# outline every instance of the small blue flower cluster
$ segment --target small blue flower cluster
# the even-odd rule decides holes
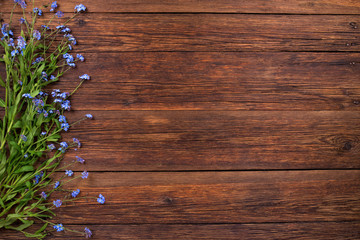
[[[78,4],[80,5],[76,5],[75,8],[74,8],[77,13],[81,12],[85,12],[86,11],[86,7],[82,4]]]
[[[14,0],[15,3],[21,6],[21,8],[25,9],[27,6],[26,2],[24,1],[26,0]]]
[[[35,185],[39,183],[39,180],[44,176],[42,175],[44,174],[42,170],[40,173],[35,175],[34,183]]]
[[[52,227],[58,232],[60,232],[64,230],[64,228],[62,224],[60,223],[61,224],[57,224]]]
[[[71,195],[73,195],[71,196],[75,198],[80,192],[80,189],[76,189],[78,190],[73,191]]]
[[[73,171],[71,170],[65,170],[65,175],[70,176],[74,175],[73,174]]]
[[[97,202],[101,204],[104,204],[105,202],[105,197],[101,194],[100,193],[98,199],[97,197]]]
[[[59,199],[53,201],[53,205],[58,208],[59,207],[62,205],[62,201]]]

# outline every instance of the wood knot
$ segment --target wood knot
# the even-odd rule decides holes
[[[352,66],[356,65],[356,62],[350,62],[351,67]]]
[[[173,204],[173,200],[174,201],[171,197],[165,196],[163,199],[163,201],[164,203],[169,205]]]
[[[350,22],[349,24],[352,29],[357,29],[358,27],[357,23],[355,22]]]
[[[360,101],[359,100],[355,100],[354,99],[353,104],[358,105],[360,104]]]
[[[343,145],[343,150],[344,150],[348,151],[351,150],[352,146],[351,142],[345,142],[344,147]]]
[[[85,25],[86,23],[84,20],[80,19],[78,21],[78,25],[81,26]]]

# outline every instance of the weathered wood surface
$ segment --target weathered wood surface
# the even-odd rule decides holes
[[[246,0],[174,0],[144,0],[140,1],[136,0],[125,0],[121,1],[113,0],[107,0],[106,2],[95,0],[87,0],[86,3],[89,12],[101,12],[105,13],[122,12],[173,12],[186,12],[233,13],[282,13],[305,14],[359,14],[360,10],[360,3],[355,0],[290,0],[254,0],[250,1]],[[58,1],[59,9],[66,12],[73,12],[76,3],[71,1]],[[13,5],[13,1],[0,0],[0,8],[11,9]],[[47,4],[51,1],[41,0],[35,1],[40,4]]]
[[[92,78],[72,98],[74,100],[73,109],[78,110],[221,110],[343,110],[359,111],[360,88],[358,77],[360,73],[360,53],[278,53],[270,53],[200,52],[161,52],[125,52],[121,53],[85,53],[86,64],[78,64],[77,68],[64,76],[59,83],[53,86],[70,92],[78,83],[77,76],[87,72]],[[4,71],[0,66],[0,75],[4,75]],[[81,100],[87,95],[86,101]]]
[[[77,49],[88,52],[131,51],[356,51],[360,51],[359,28],[354,28],[353,23],[359,22],[360,18],[356,15],[338,16],[306,15],[254,15],[224,14],[115,14],[88,14],[77,17],[78,25],[71,24],[74,31],[78,33],[77,37],[80,44]]]
[[[164,224],[187,223],[191,224],[206,223],[247,223],[315,221],[360,221],[360,170],[338,171],[297,171],[221,172],[175,172],[157,173],[151,172],[129,173],[90,173],[88,179],[69,184],[69,189],[80,188],[83,192],[78,196],[96,196],[100,193],[107,197],[105,206],[98,204],[95,199],[81,199],[74,205],[70,203],[58,209],[59,216],[57,221],[67,224],[103,224],[160,223]]]
[[[106,171],[193,170],[268,169],[315,169],[360,168],[358,158],[360,146],[358,122],[360,117],[360,113],[347,111],[342,112],[330,111],[235,111],[93,111],[94,119],[75,126],[70,130],[65,139],[76,137],[82,140],[83,147],[77,151],[72,151],[67,154],[67,160],[74,159],[75,154],[81,156],[88,161],[89,170]],[[88,111],[75,111],[69,118],[70,122],[81,118]]]
[[[139,224],[93,225],[90,226],[94,233],[93,239],[102,239],[141,240],[150,239],[167,240],[171,239],[184,240],[212,239],[223,240],[237,240],[241,239],[252,240],[287,240],[291,239],[308,240],[324,240],[335,239],[350,240],[360,238],[359,228],[360,222],[321,222],[301,223],[298,222],[294,223],[277,223],[255,224],[161,224]],[[85,238],[70,232],[51,234],[48,239],[83,239]],[[17,240],[24,239],[23,235],[9,232],[5,232],[2,236],[7,240]],[[69,225],[72,229],[83,231],[85,225]]]
[[[241,14],[143,14],[90,13],[76,16],[74,23],[69,24],[78,40],[79,44],[76,48],[80,51],[87,52],[153,51],[248,51],[360,51],[359,29],[358,24],[360,17],[356,15],[275,15]],[[54,26],[65,21],[54,19]],[[15,14],[13,19],[18,19],[23,15]],[[4,14],[5,19],[9,19],[9,14]],[[67,13],[67,17],[73,16],[71,13]],[[45,20],[51,17],[47,16]]]
[[[359,73],[360,55],[359,26],[360,2],[351,0],[302,0],[206,1],[200,0],[170,1],[100,1],[90,0],[86,3],[89,12],[76,18],[71,27],[79,43],[74,52],[84,53],[87,60],[54,86],[69,91],[77,84],[76,76],[87,73],[93,77],[72,98],[73,112],[66,114],[71,121],[90,111],[96,119],[73,127],[63,138],[79,137],[84,147],[68,153],[65,162],[73,160],[75,155],[83,156],[87,161],[84,167],[91,173],[89,179],[70,184],[70,188],[80,188],[82,196],[95,196],[102,192],[106,197],[106,205],[100,206],[95,199],[79,200],[79,204],[62,206],[56,220],[81,231],[86,225],[94,231],[94,239],[332,239],[359,239],[360,207],[359,119],[360,91]],[[0,8],[5,20],[9,15],[12,1],[0,0]],[[22,235],[8,231],[0,231],[0,239],[23,239]],[[72,12],[75,2],[59,2],[62,11]],[[68,232],[48,239],[78,239]]]

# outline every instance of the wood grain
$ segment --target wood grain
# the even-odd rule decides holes
[[[356,51],[360,51],[359,28],[354,27],[360,19],[357,15],[271,15],[237,14],[113,14],[88,13],[77,17],[70,25],[79,43],[78,50],[86,52],[159,51]],[[9,14],[5,14],[3,19],[9,19]],[[61,21],[56,19],[54,24],[58,25]],[[17,14],[14,19],[19,19],[21,15]],[[67,17],[72,16],[68,12]]]
[[[291,239],[308,240],[318,239],[319,240],[339,239],[344,240],[356,239],[360,238],[359,228],[360,222],[316,222],[308,223],[278,223],[256,224],[198,224],[194,225],[188,224],[149,224],[133,225],[129,224],[115,225],[85,225],[81,226],[77,225],[67,225],[65,226],[79,231],[83,231],[84,227],[89,227],[93,232],[92,239],[117,239],[140,240],[151,239],[166,240],[170,239],[185,240],[211,239],[224,240],[237,240],[241,239],[248,240],[287,240]],[[84,239],[84,237],[70,232],[51,234],[48,239]],[[10,231],[2,231],[1,236],[8,240],[17,240],[26,239],[21,234]]]
[[[360,84],[358,76],[360,72],[360,53],[268,53],[252,52],[243,53],[229,52],[225,53],[201,52],[150,52],[136,53],[125,52],[121,53],[85,53],[86,63],[79,63],[77,68],[64,76],[59,83],[50,87],[70,91],[78,84],[77,76],[87,73],[93,77],[73,97],[75,110],[236,110],[359,110],[360,94]],[[0,65],[0,75],[4,76],[4,68]],[[84,101],[84,96],[91,96]],[[5,96],[1,90],[0,97]]]
[[[290,1],[284,0],[255,0],[251,1],[243,0],[180,0],[167,1],[163,0],[144,0],[140,1],[134,0],[125,0],[121,1],[111,0],[107,0],[105,5],[103,1],[92,0],[87,0],[85,4],[88,8],[88,12],[101,12],[105,13],[114,12],[186,12],[236,13],[273,13],[318,14],[359,14],[360,10],[360,2],[352,0],[343,0],[339,1],[335,0],[294,0]],[[73,12],[75,3],[71,1],[62,1],[58,3],[60,11]],[[6,1],[4,0],[0,2],[0,8],[9,11],[13,5],[12,1]],[[38,5],[50,3],[49,1],[43,0],[37,0]],[[20,7],[15,10],[19,11]]]
[[[88,161],[89,170],[104,171],[203,170],[260,169],[310,169],[359,168],[358,156],[360,148],[358,121],[360,116],[358,112],[317,111],[313,112],[293,111],[286,112],[266,111],[255,111],[251,112],[235,111],[91,111],[96,120],[86,121],[70,129],[69,133],[64,135],[66,140],[76,136],[83,142],[83,149],[76,151],[70,151],[67,155],[67,161],[74,159],[75,154],[81,156]],[[88,112],[76,111],[68,115],[70,122],[76,121]]]
[[[53,221],[68,224],[99,224],[99,218],[102,224],[136,224],[150,223],[167,224],[184,223],[190,224],[207,223],[244,223],[324,221],[360,221],[360,170],[350,170],[348,171],[282,171],[268,172],[264,171],[256,172],[192,172],[158,173],[151,172],[141,173],[96,173],[90,172],[89,179],[69,183],[69,189],[78,188],[82,190],[81,196],[96,197],[100,192],[106,197],[106,204],[102,205],[98,204],[95,199],[81,199],[74,205],[70,203],[58,209],[58,218]]]

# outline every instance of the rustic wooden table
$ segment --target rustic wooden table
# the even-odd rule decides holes
[[[57,86],[63,90],[71,90],[75,85],[73,77],[85,72],[93,77],[72,98],[74,111],[67,115],[73,120],[85,113],[92,113],[96,118],[73,128],[66,136],[79,138],[83,143],[83,148],[77,152],[68,152],[66,160],[73,159],[76,154],[85,158],[90,177],[76,185],[85,193],[91,195],[102,193],[107,199],[105,206],[86,200],[58,209],[58,221],[81,231],[86,225],[93,230],[93,239],[224,239],[307,239],[311,240],[360,239],[360,53],[360,1],[348,0],[182,0],[105,0],[88,0],[83,2],[88,8],[88,13],[78,16],[70,26],[79,43],[74,52],[84,53],[87,61],[62,79]],[[61,11],[71,13],[76,2],[65,0],[58,2]],[[0,231],[0,239],[23,239],[21,235],[8,231]],[[49,239],[75,239],[82,238],[68,232],[49,237]],[[0,0],[0,11],[9,13],[13,2],[9,0]]]

